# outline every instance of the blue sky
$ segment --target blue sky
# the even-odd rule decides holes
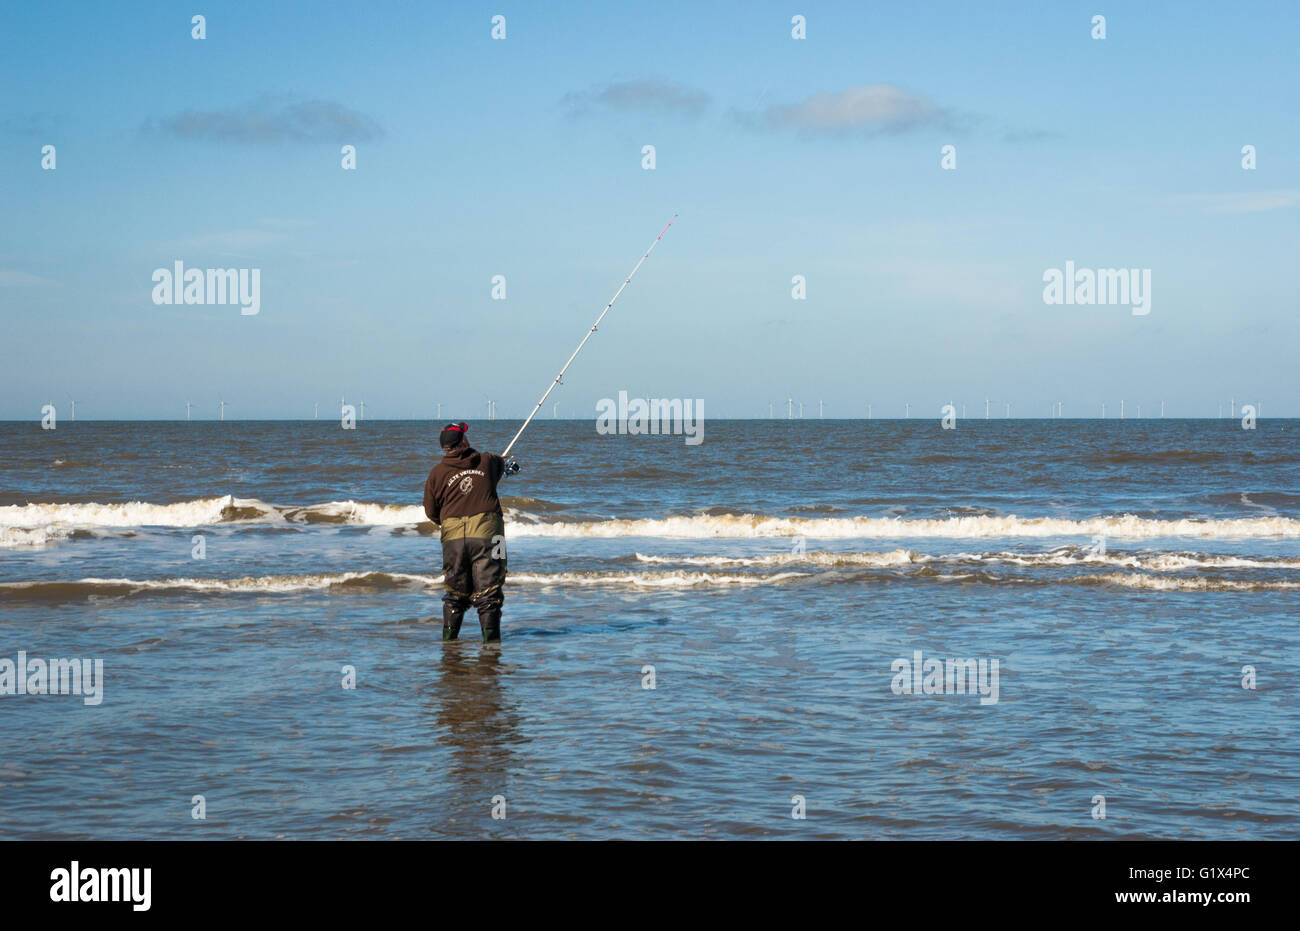
[[[1040,417],[1059,399],[1068,417],[1166,403],[1170,416],[1212,416],[1229,397],[1263,402],[1265,416],[1300,416],[1297,248],[1300,243],[1300,73],[1294,53],[1300,4],[836,3],[477,4],[131,3],[7,4],[0,20],[0,323],[0,419],[38,419],[43,402],[77,399],[79,419],[182,418],[186,399],[211,418],[224,397],[230,418],[310,417],[314,401],[334,416],[340,394],[367,404],[367,417],[482,417],[491,396],[501,417],[523,416],[667,218],[681,216],[577,362],[558,396],[562,415],[593,417],[600,397],[703,397],[708,416],[766,416],[769,402],[791,395],[834,416],[932,414],[947,400]],[[180,260],[188,267],[261,268],[261,313],[242,317],[237,307],[154,305],[152,272]],[[1152,313],[1134,317],[1126,306],[1046,306],[1042,273],[1065,265],[1152,269]],[[357,146],[357,171],[340,168],[342,144]],[[191,39],[191,14],[206,15],[207,39]],[[943,145],[957,146],[957,170],[939,168]],[[807,40],[790,38],[792,14],[807,17]],[[791,300],[791,276],[806,276],[807,300]],[[41,169],[41,146],[56,145],[57,169]],[[506,276],[507,300],[491,300],[492,276]],[[1257,147],[1257,170],[1240,167],[1245,144]],[[496,13],[506,16],[507,39],[489,37]],[[1106,39],[1090,38],[1095,13],[1106,15]],[[641,169],[644,144],[656,146],[657,168]]]

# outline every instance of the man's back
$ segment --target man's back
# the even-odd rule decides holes
[[[439,435],[439,442],[444,451],[443,459],[432,468],[425,482],[423,505],[427,517],[439,525],[443,559],[443,640],[457,640],[465,611],[472,603],[477,610],[485,644],[499,640],[501,611],[504,598],[503,585],[506,576],[505,529],[503,513],[495,488],[503,475],[518,472],[518,466],[494,454],[476,452],[467,442],[468,423],[460,422],[445,425]]]
[[[449,518],[464,518],[486,513],[501,514],[502,509],[495,489],[505,470],[505,459],[492,453],[480,453],[465,444],[449,451],[430,471],[424,490],[424,510],[429,520],[440,524]]]

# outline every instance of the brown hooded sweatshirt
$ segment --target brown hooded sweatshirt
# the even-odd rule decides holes
[[[441,526],[442,540],[454,537],[489,537],[505,533],[501,505],[495,490],[505,470],[505,461],[500,455],[478,452],[465,444],[446,452],[430,472],[424,488],[423,506],[428,519]]]

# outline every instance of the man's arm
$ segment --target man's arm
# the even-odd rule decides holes
[[[432,481],[432,472],[426,480],[424,491],[423,503],[424,511],[429,520],[436,524],[440,523],[438,503],[435,499]]]
[[[497,484],[506,473],[506,460],[501,456],[491,452],[485,454],[487,459],[487,473],[493,489],[495,489]]]
[[[492,463],[494,476],[493,481],[494,486],[501,478],[518,473],[520,467],[518,461],[511,457],[507,459],[496,454],[490,454]]]

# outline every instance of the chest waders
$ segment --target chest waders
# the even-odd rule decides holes
[[[457,640],[466,609],[472,604],[476,608],[484,643],[500,640],[500,620],[504,594],[502,588],[507,568],[503,515],[495,513],[484,513],[465,517],[447,517],[441,525],[444,581],[442,640]]]

